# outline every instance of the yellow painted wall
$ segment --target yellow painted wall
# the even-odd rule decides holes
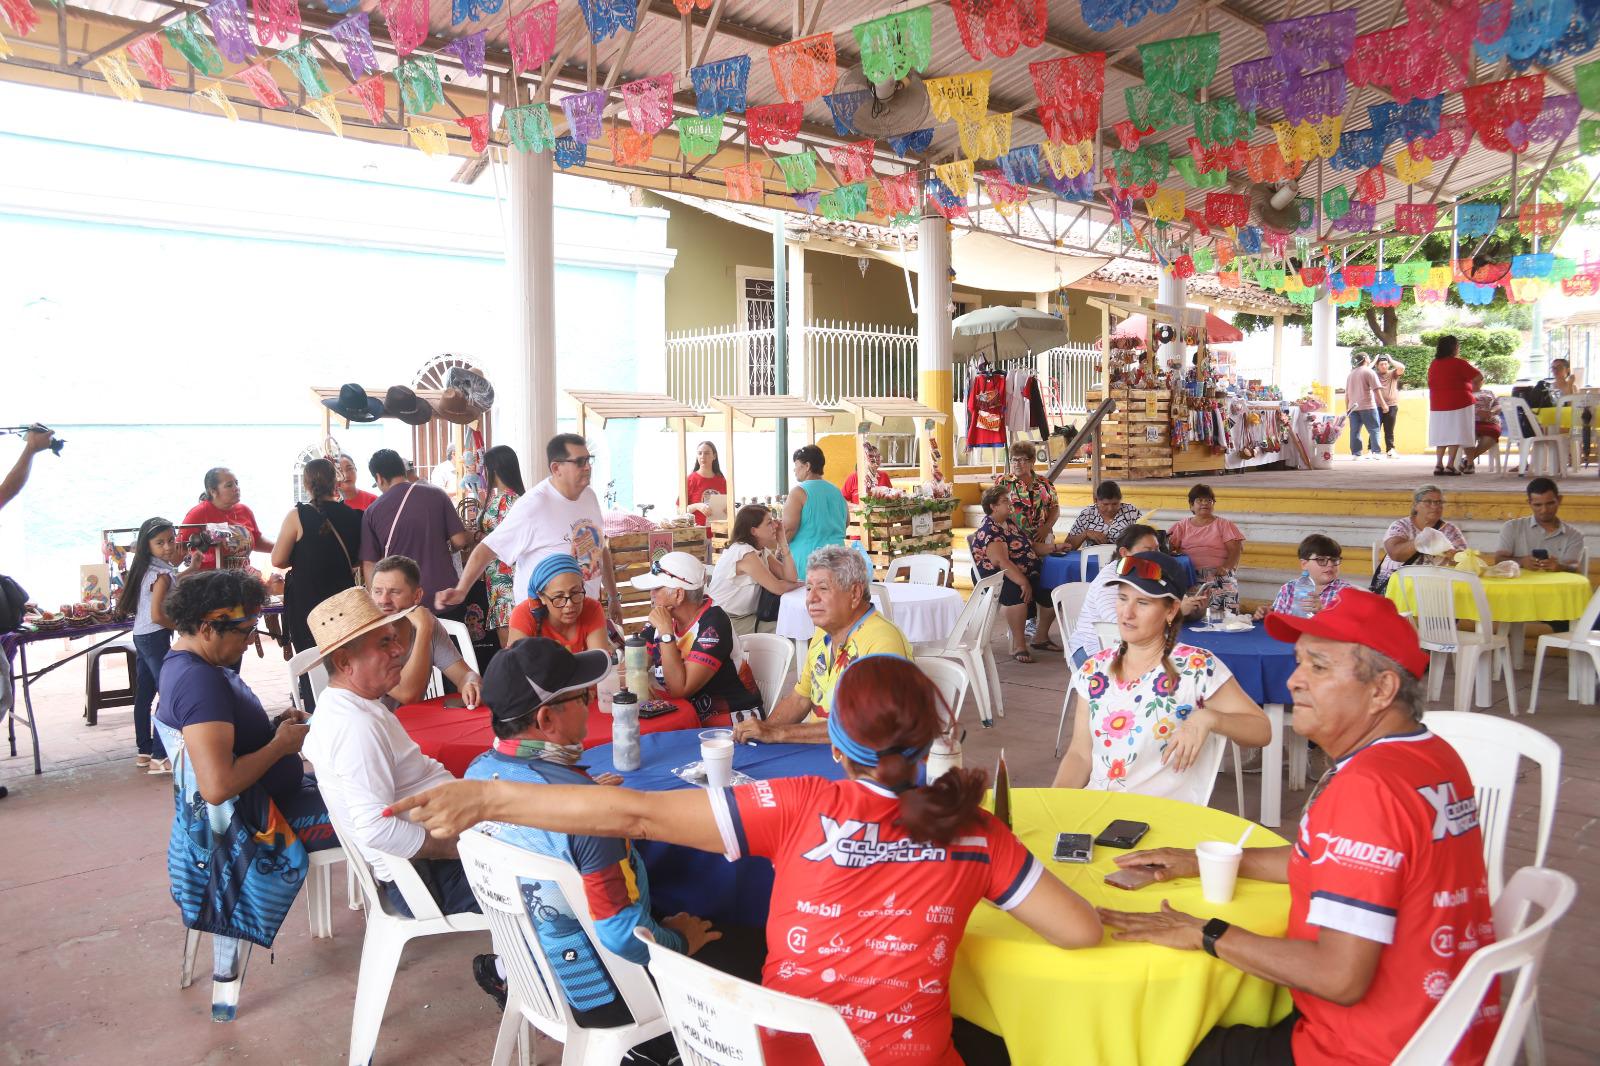
[[[1402,390],[1400,411],[1395,430],[1397,451],[1403,454],[1427,454],[1432,451],[1427,447],[1428,393],[1424,390]],[[1348,456],[1349,451],[1348,425],[1334,453]],[[1338,401],[1338,410],[1345,410],[1342,391]]]

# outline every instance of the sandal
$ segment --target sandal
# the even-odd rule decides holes
[[[1460,476],[1460,471],[1454,468],[1444,468],[1435,471],[1436,476]]]
[[[1026,649],[1013,652],[1011,658],[1018,663],[1031,664],[1037,662],[1034,658]]]
[[[1034,643],[1030,645],[1032,649],[1059,653],[1063,649],[1051,640],[1046,639],[1045,641]]]

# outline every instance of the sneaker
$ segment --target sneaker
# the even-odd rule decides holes
[[[171,764],[169,759],[153,759],[149,760],[147,773],[151,775],[171,774]]]
[[[148,769],[152,760],[150,754],[144,753],[136,755],[135,764],[137,768],[141,768]]]
[[[475,956],[472,961],[472,972],[475,981],[480,988],[494,999],[499,1009],[504,1010],[507,1002],[507,989],[506,982],[498,976],[496,967],[497,957],[493,952]]]
[[[1395,449],[1390,448],[1384,456],[1389,459],[1394,459],[1398,458],[1398,454]]]

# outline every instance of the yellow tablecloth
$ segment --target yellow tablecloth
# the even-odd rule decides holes
[[[1288,991],[1201,953],[1106,938],[1099,947],[1068,952],[1049,945],[1011,916],[985,904],[974,910],[955,960],[951,987],[954,1013],[1005,1037],[1013,1064],[1024,1066],[1077,1062],[1177,1066],[1185,1061],[1204,1034],[1218,1024],[1270,1025],[1292,1008]],[[1158,910],[1163,898],[1190,914],[1219,917],[1262,934],[1282,935],[1288,926],[1288,886],[1241,880],[1231,904],[1205,904],[1197,878],[1129,892],[1104,885],[1102,878],[1114,869],[1115,849],[1096,847],[1092,864],[1059,864],[1050,860],[1057,832],[1098,832],[1118,817],[1146,822],[1152,827],[1140,847],[1189,846],[1206,839],[1238,840],[1247,822],[1225,812],[1151,797],[1064,789],[1012,790],[1013,829],[1054,874],[1093,904],[1124,910]],[[1286,841],[1258,826],[1246,846],[1279,846]]]
[[[1508,623],[1578,619],[1593,592],[1586,576],[1573,573],[1523,572],[1518,578],[1481,578],[1493,623]],[[1456,591],[1456,611],[1459,619],[1478,620],[1475,602],[1468,589],[1462,585]],[[1406,584],[1397,578],[1390,581],[1385,595],[1403,612],[1411,612]]]
[[[1551,407],[1535,409],[1535,414],[1542,427],[1555,428],[1558,408]],[[1572,409],[1570,405],[1560,409],[1561,419],[1560,429],[1570,429],[1572,422]]]

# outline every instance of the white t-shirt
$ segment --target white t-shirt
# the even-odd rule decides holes
[[[382,855],[412,858],[426,841],[426,829],[401,817],[384,817],[383,810],[393,802],[456,779],[441,763],[423,754],[392,712],[377,700],[366,699],[347,689],[329,687],[320,695],[301,751],[316,771],[319,790],[330,811],[354,837],[383,880],[394,880]]]
[[[528,597],[527,584],[535,566],[548,555],[560,552],[573,555],[582,569],[586,595],[599,601],[602,583],[602,562],[604,546],[603,523],[599,500],[592,488],[586,488],[577,500],[568,500],[547,478],[517,500],[498,525],[483,541],[502,562],[512,563],[515,567],[514,588],[516,601]]]
[[[1091,736],[1089,789],[1136,793],[1204,805],[1214,782],[1205,776],[1210,767],[1203,758],[1182,775],[1162,763],[1161,756],[1179,726],[1197,706],[1197,696],[1212,697],[1232,676],[1228,667],[1210,651],[1179,642],[1170,656],[1179,678],[1174,686],[1160,661],[1141,678],[1124,684],[1111,675],[1115,649],[1106,649],[1089,658],[1074,672],[1071,683],[1078,696],[1080,715],[1087,708]]]
[[[740,561],[753,554],[764,554],[748,543],[738,542],[728,545],[719,557],[712,574],[707,591],[712,600],[731,617],[754,614],[758,606],[760,587],[751,576],[738,572]]]
[[[1068,654],[1081,648],[1091,655],[1101,650],[1101,644],[1095,628],[1095,622],[1110,622],[1116,620],[1117,590],[1109,581],[1118,574],[1114,566],[1106,565],[1101,567],[1092,581],[1083,601],[1073,630],[1068,639]]]

